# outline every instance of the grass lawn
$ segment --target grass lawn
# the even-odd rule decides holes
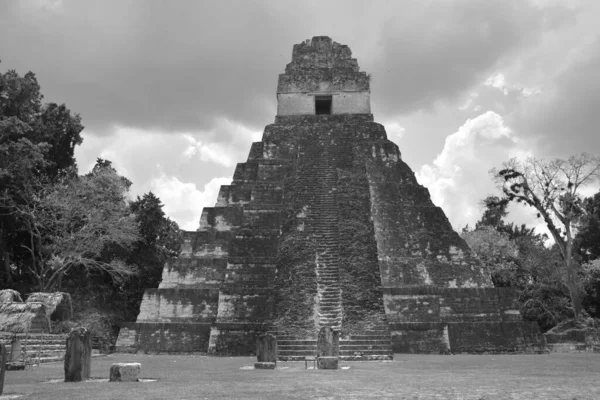
[[[110,365],[115,362],[140,362],[142,366],[141,378],[157,378],[158,382],[142,383],[113,383],[93,381],[77,383],[43,383],[48,380],[64,379],[62,363],[51,363],[21,371],[7,371],[3,398],[16,394],[24,395],[19,399],[308,399],[461,399],[600,399],[600,354],[579,354],[519,355],[458,355],[450,356],[397,354],[392,362],[351,362],[341,364],[351,368],[335,370],[305,370],[303,362],[278,363],[277,370],[243,369],[253,365],[255,359],[248,357],[224,358],[198,356],[114,354],[92,359],[92,378],[107,378]]]

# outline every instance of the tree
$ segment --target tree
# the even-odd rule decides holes
[[[495,287],[510,286],[514,282],[518,264],[518,249],[514,242],[510,240],[509,235],[503,232],[499,232],[491,226],[487,225],[479,225],[475,230],[471,231],[463,232],[461,236],[480,259],[490,270],[493,282]]]
[[[139,307],[145,289],[157,287],[160,282],[164,265],[169,260],[178,256],[181,249],[181,232],[176,222],[166,217],[162,209],[164,204],[150,191],[129,204],[139,226],[140,238],[133,245],[127,256],[128,262],[139,266],[139,274],[128,281],[121,289],[119,293],[126,303],[126,318],[135,317],[139,311]]]
[[[23,244],[30,239],[24,234],[23,218],[18,220],[16,210],[32,204],[41,185],[65,176],[75,174],[74,147],[82,142],[80,134],[83,128],[80,118],[77,114],[72,114],[66,106],[52,103],[42,104],[43,96],[40,91],[40,87],[34,74],[28,71],[22,78],[13,69],[0,74],[0,259],[2,266],[0,270],[0,280],[5,285],[13,285],[13,275],[21,276],[20,266],[32,260],[25,260],[28,254],[23,252]],[[13,270],[15,264],[20,267]]]
[[[576,236],[577,249],[582,261],[587,263],[600,258],[600,191],[593,196],[584,200],[583,207],[586,212],[579,230]]]
[[[118,257],[103,260],[102,253],[107,246],[116,246],[127,248],[139,239],[138,225],[126,202],[127,187],[123,180],[112,168],[100,167],[88,175],[80,177],[70,177],[55,183],[45,185],[36,197],[17,209],[18,216],[26,230],[29,241],[21,245],[29,252],[32,261],[26,266],[40,292],[60,289],[63,278],[77,268],[89,272],[100,271],[109,275],[113,280],[120,281],[135,273],[135,269]]]
[[[490,172],[502,190],[508,201],[513,201],[527,205],[535,209],[538,217],[543,219],[560,253],[563,263],[563,281],[569,291],[573,312],[576,318],[582,313],[582,303],[577,274],[580,266],[574,256],[574,240],[577,224],[585,213],[580,192],[581,188],[597,180],[600,176],[600,157],[582,154],[578,156],[573,156],[565,160],[559,158],[549,161],[532,158],[528,158],[524,161],[520,161],[514,158],[503,164],[503,168],[499,170],[493,168]]]

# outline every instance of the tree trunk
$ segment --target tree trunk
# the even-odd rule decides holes
[[[568,282],[567,284],[570,294],[572,304],[572,308],[574,313],[575,318],[577,318],[581,315],[582,309],[582,299],[576,282],[574,283]]]
[[[566,272],[566,285],[569,291],[570,296],[572,304],[572,308],[574,313],[574,317],[577,318],[581,315],[582,307],[582,300],[581,295],[579,291],[579,287],[577,283],[577,272],[575,267],[576,265],[571,258],[565,261],[567,271]],[[570,255],[570,251],[568,254]]]
[[[6,287],[12,283],[12,272],[10,269],[10,257],[8,252],[6,248],[6,244],[3,237],[4,231],[3,226],[0,230],[0,258],[2,263],[2,267],[4,278],[4,283]]]

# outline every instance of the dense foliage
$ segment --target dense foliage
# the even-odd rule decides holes
[[[491,196],[483,200],[484,212],[474,229],[464,228],[462,236],[490,270],[495,287],[514,287],[518,290],[522,315],[527,319],[537,321],[543,330],[548,330],[562,321],[574,317],[569,289],[564,280],[564,260],[557,245],[549,242],[547,237],[536,233],[534,229],[523,225],[517,226],[504,220],[507,215],[508,199]],[[600,193],[582,201],[587,210],[587,217],[580,219],[573,229],[577,231],[575,238],[574,260],[582,265],[577,271],[578,290],[582,299],[582,314],[600,318],[600,261],[597,238],[600,214],[597,204],[600,199]]]
[[[564,159],[557,158],[549,161],[530,157],[522,161],[513,158],[504,164],[501,170],[492,169],[491,173],[503,192],[506,201],[513,201],[533,208],[544,222],[562,259],[562,267],[560,271],[563,283],[568,288],[574,315],[578,318],[582,311],[582,302],[579,277],[580,265],[575,249],[575,236],[578,225],[586,214],[581,193],[581,188],[596,182],[600,177],[600,157],[585,154]]]
[[[16,289],[22,293],[62,290],[72,294],[77,318],[89,325],[104,326],[99,331],[122,320],[132,320],[137,315],[144,288],[157,286],[160,281],[162,268],[167,260],[178,255],[180,250],[180,232],[177,224],[164,215],[162,202],[151,192],[129,202],[130,180],[117,174],[110,161],[99,159],[90,174],[78,175],[74,155],[75,147],[82,143],[81,133],[83,129],[79,115],[73,113],[64,105],[44,102],[36,76],[30,72],[21,77],[13,70],[0,74],[0,287]]]

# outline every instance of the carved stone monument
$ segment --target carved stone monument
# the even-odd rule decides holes
[[[7,358],[7,352],[6,347],[4,344],[0,343],[0,395],[2,395],[4,386],[4,381],[6,368]]]
[[[91,370],[91,356],[92,352],[91,339],[91,332],[81,326],[80,328],[76,328],[71,331],[66,341],[66,352],[64,362],[65,382],[77,382],[89,379]]]
[[[260,336],[257,341],[257,361],[255,364],[255,369],[273,369],[276,367],[277,357],[277,340],[274,335],[269,334],[265,334]]]
[[[331,327],[324,327],[319,331],[317,345],[317,365],[318,369],[338,369],[339,343],[339,337],[338,332],[334,331]]]

